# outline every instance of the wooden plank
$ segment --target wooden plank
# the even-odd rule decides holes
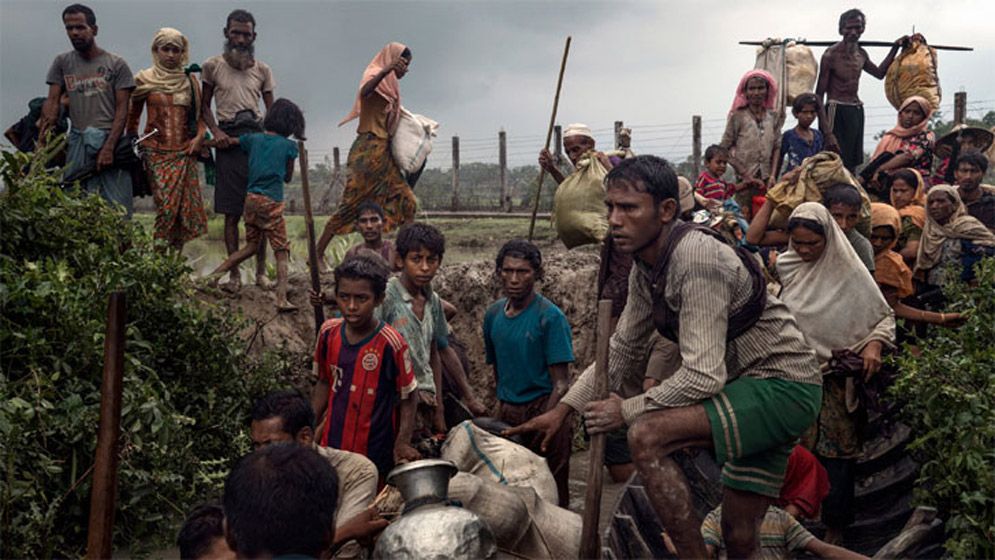
[[[591,436],[586,492],[582,515],[581,550],[581,558],[595,558],[600,548],[598,531],[604,468],[603,463],[606,444],[606,433],[599,433]],[[611,316],[612,304],[610,300],[603,299],[598,301],[598,309],[596,331],[596,358],[593,400],[605,400],[608,395],[608,344],[611,331]]]

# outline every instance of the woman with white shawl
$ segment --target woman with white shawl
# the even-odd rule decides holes
[[[828,210],[819,203],[809,202],[798,205],[788,220],[789,250],[777,259],[776,266],[782,285],[780,298],[791,310],[808,343],[812,346],[825,372],[831,359],[848,354],[851,362],[856,361],[860,381],[869,381],[881,368],[881,351],[894,343],[895,323],[893,310],[882,295],[872,275],[863,264]],[[820,414],[814,451],[830,474],[831,492],[824,502],[823,521],[827,526],[827,542],[838,542],[842,529],[854,521],[854,470],[862,445],[855,413],[859,412],[855,379],[851,376],[826,375],[823,385],[823,407]]]
[[[926,219],[919,245],[915,268],[915,272],[931,286],[942,286],[958,278],[950,276],[948,267],[952,265],[960,269],[959,279],[966,282],[974,280],[974,264],[983,257],[989,257],[995,254],[995,235],[973,216],[969,215],[956,187],[948,185],[937,185],[930,190],[927,199]]]

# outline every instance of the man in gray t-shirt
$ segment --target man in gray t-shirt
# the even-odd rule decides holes
[[[97,47],[95,39],[98,30],[92,9],[77,4],[69,7],[63,13],[63,22],[74,50],[56,56],[45,78],[50,87],[43,111],[40,138],[44,138],[45,133],[58,117],[60,97],[64,92],[68,94],[71,125],[68,142],[67,161],[67,176],[79,177],[82,185],[88,192],[98,193],[107,200],[124,206],[130,217],[132,206],[132,188],[129,170],[112,167],[114,151],[124,128],[131,92],[135,85],[132,72],[123,58]]]

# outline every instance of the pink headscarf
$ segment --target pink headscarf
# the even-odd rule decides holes
[[[747,84],[751,78],[761,78],[768,84],[767,96],[764,102],[764,107],[769,110],[773,110],[775,106],[775,101],[777,98],[777,84],[773,76],[768,71],[757,69],[753,69],[744,74],[739,83],[729,114],[733,114],[738,109],[745,107],[749,104],[745,92]]]
[[[393,64],[407,47],[400,43],[392,42],[384,46],[368,65],[364,72],[352,111],[338,124],[340,126],[358,117],[361,110],[361,92],[363,85],[376,76],[383,69]],[[401,108],[400,98],[399,81],[394,72],[390,72],[379,82],[374,91],[387,101],[386,113],[388,113],[387,122],[388,130],[392,132]]]
[[[885,152],[894,152],[898,150],[903,140],[921,133],[927,129],[930,118],[933,112],[931,103],[923,97],[919,96],[911,96],[904,101],[899,109],[899,113],[913,103],[917,103],[925,115],[925,117],[920,123],[909,128],[901,127],[900,117],[898,122],[895,127],[886,133],[880,140],[874,153],[871,158],[872,160]]]

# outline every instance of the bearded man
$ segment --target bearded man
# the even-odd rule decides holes
[[[267,110],[273,104],[275,83],[270,67],[254,57],[254,43],[256,36],[254,17],[248,11],[237,9],[229,13],[223,33],[225,38],[224,54],[207,59],[202,68],[203,92],[201,113],[215,141],[217,177],[215,189],[214,211],[225,215],[225,244],[229,256],[238,250],[239,241],[238,224],[243,212],[248,180],[248,155],[233,142],[239,135],[252,132],[262,132],[259,102],[260,97]],[[266,243],[262,240],[257,254],[256,283],[264,288],[271,284],[266,276],[265,257]],[[240,282],[239,270],[235,269],[230,272],[229,288],[238,289]],[[215,105],[215,113],[211,108],[212,99]]]

